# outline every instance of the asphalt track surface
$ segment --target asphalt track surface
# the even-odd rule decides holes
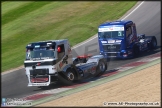
[[[118,67],[125,64],[139,60],[142,58],[161,51],[161,15],[160,17],[161,13],[161,5],[160,1],[152,1],[146,2],[146,1],[130,15],[124,20],[131,20],[135,22],[136,23],[137,31],[138,34],[146,34],[146,36],[156,36],[158,44],[158,48],[156,50],[149,52],[142,53],[138,58],[132,59],[122,60],[116,59],[112,59],[108,64],[108,70]],[[23,68],[11,73],[2,75],[1,86],[1,91],[2,89],[1,96],[4,98],[19,98],[34,94],[39,92],[43,91],[43,90],[37,87],[27,87],[28,80],[27,79],[25,75],[25,69]],[[73,50],[73,55],[74,57],[78,55],[87,54],[93,54],[91,55],[99,54],[99,52],[97,38],[93,38],[95,39],[89,41],[89,42],[77,47]],[[48,89],[53,89],[61,86],[63,85],[56,84],[54,85]]]

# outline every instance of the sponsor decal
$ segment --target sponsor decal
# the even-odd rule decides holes
[[[112,31],[113,29],[113,27],[110,27],[109,30]]]
[[[116,43],[119,43],[123,40],[116,40]]]
[[[115,49],[117,47],[115,46],[108,46],[108,49]]]
[[[67,56],[63,58],[62,62],[60,62],[59,66],[60,68],[65,64],[63,63],[68,63],[67,58],[68,60],[68,55],[65,55]]]
[[[116,26],[102,26],[99,28],[98,29],[99,32],[112,31],[124,31],[124,26],[118,25],[114,25]]]
[[[41,65],[41,62],[40,62],[35,65],[39,66]]]
[[[64,57],[62,63],[66,63],[68,58],[68,55],[66,55],[65,59]]]
[[[96,71],[96,67],[92,67],[91,70],[91,72],[89,73],[94,74]]]
[[[101,43],[107,43],[107,41],[101,41]]]
[[[59,67],[61,68],[63,65],[62,61],[61,63],[60,61]]]
[[[108,43],[115,43],[115,40],[108,40]]]

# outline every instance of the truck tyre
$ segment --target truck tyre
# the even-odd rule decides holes
[[[76,75],[72,69],[67,69],[66,73],[65,74],[67,75],[65,75],[61,73],[60,72],[58,78],[61,82],[62,83],[66,85],[70,85],[74,84],[74,82],[76,79]]]
[[[157,41],[155,37],[154,36],[151,38],[151,42],[149,44],[149,49],[151,50],[156,48],[157,46]]]
[[[74,82],[73,81],[75,80],[75,76],[74,72],[70,70],[70,71],[65,72],[67,73],[67,77],[68,81]]]
[[[138,46],[134,46],[133,49],[133,58],[138,57],[140,52],[139,47]]]
[[[96,77],[102,75],[107,69],[107,63],[103,60],[99,60],[99,61],[98,65],[96,69],[96,74],[95,72],[94,77]]]

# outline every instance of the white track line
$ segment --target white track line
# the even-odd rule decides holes
[[[97,36],[93,35],[95,36],[91,38],[73,47],[71,48],[74,49],[86,43],[87,43],[92,40],[96,38],[98,36],[96,35]],[[127,16],[122,19],[123,20],[129,16],[136,10],[145,2],[143,0],[137,7],[130,12]],[[12,72],[14,71],[10,70],[6,73],[6,72],[1,73],[1,75],[7,74]],[[19,69],[15,69],[13,70],[17,70]]]
[[[129,16],[137,9],[145,2],[143,1],[134,9],[126,16],[121,20],[123,20]]]

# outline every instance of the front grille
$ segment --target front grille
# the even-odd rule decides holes
[[[37,77],[31,76],[30,79],[31,82],[34,83],[41,83],[48,82],[49,81],[49,77],[47,76],[35,76]]]
[[[120,46],[122,45],[118,44],[115,44],[117,45],[103,45],[103,50],[106,52],[119,52],[120,50]]]
[[[30,75],[36,76],[37,75],[48,75],[49,73],[49,69],[33,69],[35,70],[30,70]]]
[[[119,54],[117,53],[107,53],[109,57],[110,55],[110,57],[113,56],[117,56]]]

